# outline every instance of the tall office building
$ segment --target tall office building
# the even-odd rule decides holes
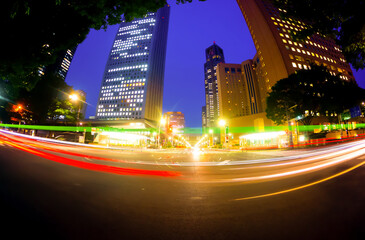
[[[314,35],[301,42],[293,40],[291,34],[298,32],[308,27],[306,23],[294,19],[284,20],[280,17],[280,11],[286,10],[275,8],[269,0],[236,0],[242,12],[251,34],[257,51],[257,56],[255,60],[257,65],[256,70],[260,91],[260,103],[264,112],[266,108],[266,100],[267,94],[278,80],[285,78],[289,75],[300,69],[308,69],[311,63],[327,66],[332,75],[342,74],[341,79],[349,81],[354,80],[350,66],[345,60],[340,48],[335,43],[332,39],[322,37],[318,35]]]
[[[103,120],[121,120],[144,119],[158,122],[162,115],[162,103],[165,63],[170,7],[166,5],[154,13],[149,13],[143,18],[139,18],[129,22],[123,21],[120,26],[111,49],[105,69],[97,106],[96,115],[96,119]]]
[[[206,59],[206,63],[204,65],[205,83],[205,87],[206,113],[206,127],[215,127],[217,118],[219,117],[218,91],[216,71],[217,65],[219,63],[225,63],[223,51],[214,41],[214,44],[205,50]]]

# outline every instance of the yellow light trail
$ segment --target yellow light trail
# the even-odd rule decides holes
[[[286,193],[291,192],[302,189],[321,183],[332,179],[336,177],[340,176],[353,170],[365,164],[365,159],[364,161],[356,165],[341,172],[328,177],[311,183],[293,188],[292,188],[285,190],[271,193],[242,198],[234,199],[235,200],[247,200],[261,198],[272,196],[273,196]]]

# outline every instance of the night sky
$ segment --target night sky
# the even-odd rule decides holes
[[[235,0],[209,0],[202,2],[195,0],[191,3],[176,5],[174,0],[167,1],[171,4],[165,71],[163,105],[163,112],[172,111],[180,111],[184,113],[187,127],[201,127],[201,107],[205,105],[204,88],[204,75],[205,49],[215,42],[223,49],[226,63],[240,63],[245,60],[252,59],[256,52],[252,39],[241,12]],[[106,31],[102,30],[96,31],[92,29],[84,42],[79,45],[71,64],[66,80],[69,85],[73,86],[75,90],[80,89],[86,92],[88,105],[86,117],[95,115],[97,100],[105,66],[116,33],[119,25],[109,26]],[[353,72],[360,87],[365,88],[365,70]]]

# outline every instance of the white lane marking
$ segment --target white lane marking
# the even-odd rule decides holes
[[[216,165],[224,165],[228,164],[231,160],[226,160],[224,161],[220,162]]]

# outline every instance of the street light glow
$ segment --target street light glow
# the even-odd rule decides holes
[[[223,127],[224,126],[226,125],[226,121],[224,119],[220,119],[219,122],[219,126]]]
[[[73,94],[69,95],[69,97],[72,101],[76,101],[80,99],[79,98],[77,94]]]

